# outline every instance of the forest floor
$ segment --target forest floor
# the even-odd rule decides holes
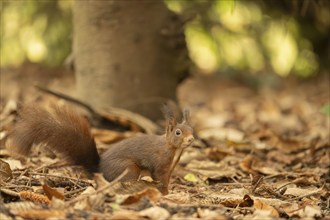
[[[184,152],[171,178],[169,195],[164,196],[156,189],[150,179],[125,183],[114,182],[108,183],[98,174],[93,179],[87,178],[79,167],[71,166],[55,156],[36,147],[29,157],[23,159],[5,147],[9,132],[14,126],[20,103],[50,101],[59,103],[64,102],[39,92],[31,88],[35,81],[70,95],[74,89],[73,75],[69,73],[57,75],[58,70],[48,74],[42,69],[25,68],[22,72],[34,72],[26,75],[19,73],[1,73],[0,132],[0,184],[1,188],[0,211],[0,219],[150,219],[154,220],[177,219],[308,219],[330,219],[330,120],[330,116],[321,112],[322,106],[330,100],[329,75],[304,81],[286,79],[276,85],[262,85],[256,88],[252,88],[243,84],[213,76],[196,76],[186,81],[178,90],[179,105],[190,108],[193,124],[198,140]],[[100,151],[104,150],[109,142],[124,138],[123,134],[111,132],[106,143],[96,137]]]

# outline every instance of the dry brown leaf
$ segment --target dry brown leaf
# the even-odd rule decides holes
[[[281,209],[281,207],[287,206],[293,203],[291,202],[286,201],[279,199],[269,198],[257,197],[253,197],[253,199],[258,199],[262,202],[267,204],[279,210]]]
[[[229,193],[222,193],[224,194],[215,195],[211,195],[201,194],[194,196],[191,197],[191,201],[196,204],[205,205],[221,205],[232,208],[239,207],[249,207],[253,206],[253,201],[249,195],[244,195],[244,197],[237,195]]]
[[[44,184],[42,187],[46,195],[50,200],[54,197],[55,197],[61,200],[64,200],[64,195],[57,190],[52,188],[47,185]]]
[[[103,174],[101,173],[95,173],[94,175],[94,179],[96,183],[96,187],[97,185],[96,189],[102,189],[104,187],[108,186],[110,183],[105,179]]]
[[[289,165],[290,165],[296,161],[301,161],[299,157],[298,159],[296,155],[287,154],[281,151],[277,150],[276,151],[272,151],[267,154],[267,157],[268,159],[283,163]]]
[[[15,197],[20,197],[19,193],[16,192],[9,189],[1,188],[0,191],[5,194]]]
[[[322,155],[318,161],[320,165],[324,167],[328,167],[330,163],[330,150],[328,149],[329,150],[325,152],[324,155]]]
[[[89,186],[77,197],[74,199],[78,201],[74,203],[74,208],[77,209],[86,210],[90,210],[92,207],[97,206],[96,201],[102,201],[104,197],[104,194],[99,193],[98,195],[93,187]],[[98,200],[95,198],[99,197],[100,199]],[[71,200],[70,202],[72,202]]]
[[[6,162],[0,159],[0,181],[5,182],[6,182],[12,179],[13,178],[12,171],[9,164]]]
[[[165,220],[169,218],[170,217],[170,213],[165,209],[160,207],[154,206],[156,207],[151,207],[143,210],[139,212],[140,216],[146,217],[151,220]]]
[[[178,204],[186,204],[190,203],[191,200],[189,195],[188,193],[180,192],[178,193],[173,194],[169,194],[167,195],[162,197],[161,200],[162,201],[166,202],[170,202]]]
[[[305,188],[291,187],[287,187],[287,189],[284,194],[285,195],[289,195],[303,197],[308,195],[313,194],[313,195],[317,193],[319,194],[322,193],[322,189],[320,189],[316,187],[312,186],[310,186]]]
[[[219,162],[215,162],[208,160],[198,161],[200,160],[192,160],[186,167],[188,171],[199,174],[199,176],[198,177],[204,180],[209,179],[217,180],[222,178],[223,177],[230,177],[237,174],[236,173],[237,169],[235,167],[226,165],[224,161]]]
[[[11,218],[10,216],[5,214],[5,213],[0,212],[0,219],[3,220],[14,220],[14,219],[13,215]]]
[[[157,202],[161,197],[162,195],[159,190],[158,190],[154,188],[148,188],[146,189],[145,189],[132,195],[128,196],[125,200],[121,202],[121,205],[130,205],[138,202],[143,198],[147,198],[151,201],[153,202]]]
[[[300,150],[307,148],[307,145],[304,140],[295,139],[291,138],[287,138],[285,139],[281,137],[279,137],[278,140],[278,142],[276,146],[279,150],[285,153],[294,153]]]
[[[138,212],[126,210],[117,210],[119,211],[115,211],[111,217],[110,216],[109,220],[138,220],[136,219],[143,220],[148,220],[148,218],[143,218]]]
[[[224,158],[229,155],[233,155],[235,153],[233,149],[234,148],[224,149],[223,149],[219,147],[214,147],[206,149],[205,153],[207,154],[208,158],[214,161],[220,161]]]
[[[253,207],[257,209],[258,210],[269,211],[269,215],[274,217],[277,218],[279,217],[279,214],[277,210],[273,207],[263,202],[258,199],[256,199],[255,198]]]
[[[289,217],[294,217],[292,216],[303,218],[313,218],[322,216],[321,210],[319,206],[313,205],[304,205],[302,206],[295,203],[285,206],[283,206],[282,209]]]
[[[199,218],[207,220],[226,220],[229,219],[218,210],[215,210],[205,209],[198,208],[197,210],[197,214]]]
[[[258,172],[252,169],[252,166],[256,159],[251,155],[247,155],[240,163],[239,165],[242,170],[246,172],[251,174],[256,175],[258,174]]]
[[[297,185],[306,185],[306,186],[318,184],[320,183],[320,176],[318,175],[314,175],[316,176],[306,176],[300,177],[296,179],[293,181],[291,182]]]
[[[239,205],[239,207],[249,207],[253,206],[254,202],[249,195],[244,195],[243,200]]]
[[[236,195],[243,197],[250,192],[249,191],[249,190],[245,188],[236,188],[232,189],[228,192],[233,194]]]
[[[21,212],[25,211],[32,210],[40,208],[40,205],[29,201],[20,201],[16,202],[10,203],[5,204],[5,207],[9,209],[12,213]]]
[[[65,210],[25,210],[27,211],[23,211],[15,212],[15,215],[19,216],[26,219],[46,219],[51,218],[64,219],[65,215],[66,217],[67,211]]]
[[[149,188],[155,188],[159,190],[161,190],[162,186],[162,183],[154,181],[152,182],[147,181],[143,180],[130,180],[132,181],[121,182],[115,183],[112,188],[113,188],[116,193],[121,194],[129,194],[139,192]]]
[[[242,170],[246,172],[254,175],[258,175],[259,173],[272,175],[280,173],[279,172],[273,164],[268,164],[262,161],[256,157],[251,155],[247,155],[240,163],[239,165]]]
[[[280,206],[279,207],[279,211],[285,213],[290,217],[292,217],[300,208],[298,203],[293,203],[289,204],[284,204]]]

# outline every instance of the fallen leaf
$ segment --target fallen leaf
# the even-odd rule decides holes
[[[141,179],[142,180],[134,180],[123,182],[118,182],[113,185],[113,188],[116,193],[121,194],[130,194],[142,191],[145,189],[154,188],[160,190],[162,189],[162,183],[161,183],[157,181],[148,182],[150,181],[145,181]]]
[[[219,147],[214,147],[206,149],[205,153],[206,153],[208,158],[214,161],[220,161],[226,157],[226,156],[235,154],[233,148],[227,149],[222,149]]]
[[[21,169],[25,168],[24,167],[21,162],[22,161],[18,160],[9,158],[7,159],[3,159],[4,162],[7,162],[12,170]]]
[[[151,207],[143,210],[139,212],[140,216],[146,217],[151,220],[165,220],[169,218],[170,217],[170,213],[165,209],[160,207],[154,206],[156,207]]]
[[[189,173],[185,175],[184,178],[186,180],[190,182],[198,182],[198,178],[192,173]]]
[[[247,155],[240,163],[239,165],[242,170],[246,172],[254,175],[258,175],[259,173],[272,175],[277,174],[279,173],[278,168],[277,170],[275,166],[270,166],[273,164],[269,164],[262,161],[256,157],[251,155]]]
[[[226,161],[216,162],[208,160],[198,161],[200,160],[193,160],[185,167],[190,171],[196,173],[197,173],[199,178],[203,180],[210,179],[214,180],[218,180],[224,178],[230,177],[234,175],[236,175],[237,170],[235,167],[226,165]],[[230,160],[229,156],[227,160]]]
[[[296,216],[300,217],[301,218],[313,218],[322,216],[321,210],[319,206],[313,205],[306,205],[302,206],[295,203],[285,206],[283,206],[282,209],[289,217]]]
[[[64,195],[57,190],[52,188],[47,185],[43,184],[45,185],[42,186],[45,193],[47,197],[51,200],[53,196],[54,197],[55,197],[61,200],[64,200]]]
[[[103,174],[99,173],[95,173],[94,175],[94,179],[96,183],[97,186],[96,189],[100,189],[109,185],[110,183],[105,179]]]
[[[306,196],[310,194],[319,193],[317,192],[321,193],[321,190],[319,188],[312,186],[310,187],[304,188],[292,187],[288,187],[284,194],[285,195],[299,196],[300,197]]]
[[[178,192],[180,193],[169,194],[165,196],[164,195],[161,199],[161,201],[168,202],[172,202],[178,204],[188,204],[191,200],[189,194],[182,192]]]
[[[258,172],[252,169],[252,166],[255,160],[255,158],[251,155],[247,155],[240,163],[239,165],[242,170],[248,173],[256,175],[258,174]]]
[[[114,212],[112,216],[108,219],[113,220],[134,220],[141,219],[143,220],[138,212],[126,210],[119,210],[115,212]]]
[[[305,206],[302,210],[301,208],[298,212],[298,215],[303,218],[314,218],[319,217],[323,214],[321,214],[321,210],[319,206],[314,206],[309,205]]]
[[[151,201],[156,202],[160,199],[162,195],[159,190],[158,190],[154,188],[148,188],[146,189],[145,189],[132,195],[128,196],[125,200],[121,202],[121,205],[128,205],[133,204],[138,202],[143,198],[147,198]]]
[[[271,216],[277,218],[279,217],[279,214],[277,210],[273,207],[263,202],[258,199],[256,199],[255,198],[253,207],[257,209],[258,210],[268,211],[269,212],[269,216]]]
[[[52,209],[54,210],[31,210],[15,212],[15,215],[19,216],[25,219],[51,219],[49,218],[58,219],[62,219],[64,218],[66,214],[66,210],[56,210]]]
[[[90,199],[92,195],[96,195],[96,190],[92,187],[90,186],[86,188],[79,196],[74,199],[78,201],[76,202],[75,202],[73,207],[76,209],[90,209],[91,206],[95,204],[91,204],[88,200]]]
[[[222,213],[221,212],[223,211],[217,210],[213,210],[201,208],[198,208],[197,210],[197,214],[199,218],[207,220],[227,220],[228,218]]]
[[[8,162],[6,162],[0,159],[0,181],[6,182],[12,179],[13,178],[12,171]]]

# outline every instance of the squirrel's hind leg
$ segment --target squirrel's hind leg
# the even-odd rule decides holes
[[[132,180],[137,180],[140,174],[141,170],[133,161],[127,160],[118,160],[118,159],[111,162],[106,160],[106,164],[102,164],[102,160],[101,159],[100,170],[108,181],[112,181],[122,174],[127,168],[127,172],[121,179],[117,180],[122,182]]]
[[[128,170],[126,175],[121,178],[120,181],[122,181],[137,180],[139,178],[141,171],[141,169],[133,162],[131,162],[126,168],[124,171],[127,169]]]

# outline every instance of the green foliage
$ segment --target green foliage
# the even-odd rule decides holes
[[[330,103],[325,104],[321,109],[321,112],[326,115],[330,117]]]
[[[206,72],[228,72],[229,70],[239,72],[261,73],[266,72],[274,72],[279,75],[284,76],[294,73],[303,77],[307,77],[316,74],[320,68],[319,60],[322,59],[314,48],[316,41],[316,36],[323,39],[327,37],[327,32],[324,27],[329,27],[329,20],[319,19],[317,13],[322,10],[323,15],[329,17],[330,13],[325,11],[321,6],[316,8],[315,11],[305,11],[305,16],[292,16],[294,10],[300,11],[300,8],[292,8],[292,3],[286,0],[272,1],[237,1],[233,0],[219,1],[200,1],[196,0],[184,1],[178,1],[166,0],[169,8],[185,17],[193,18],[186,25],[185,30],[187,43],[192,60],[196,63],[198,67]],[[317,28],[313,26],[309,29],[315,34],[314,38],[306,34],[305,19],[307,16],[313,18],[316,25],[321,26]],[[302,0],[302,4],[309,3]],[[301,8],[306,8],[306,6],[301,6]],[[321,31],[317,32],[318,29],[322,29]]]
[[[292,72],[302,77],[307,77],[317,74],[321,68],[328,69],[328,51],[329,43],[328,39],[330,22],[328,18],[330,15],[329,4],[328,0],[316,0],[312,7],[308,7],[311,1],[306,0],[298,1],[283,0],[269,1],[248,1],[226,0],[221,1],[181,0],[164,0],[170,9],[182,15],[187,21],[185,27],[185,33],[190,56],[197,66],[205,72],[235,73],[246,72],[254,74],[272,72],[285,77]],[[1,66],[19,65],[26,60],[33,62],[43,63],[52,66],[61,65],[71,50],[72,19],[72,0],[56,0],[48,1],[28,0],[26,1],[2,1],[1,21],[2,25],[1,46]]]
[[[34,0],[30,0],[28,1],[8,1],[3,3],[2,19],[3,27],[1,54],[1,66],[19,65],[26,60],[42,63],[52,66],[60,65],[71,50],[71,40],[70,38],[72,29],[71,18],[71,1],[67,0],[40,1]]]

